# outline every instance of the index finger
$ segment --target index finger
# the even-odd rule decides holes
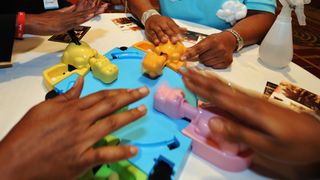
[[[200,41],[200,42],[193,46],[187,49],[186,51],[181,58],[181,60],[185,60],[190,61],[197,59],[196,56],[197,58],[200,54],[204,53],[209,50],[209,48],[206,42],[204,41]]]
[[[103,99],[106,99],[119,94],[128,92],[131,90],[127,89],[113,89],[111,90],[103,90],[89,95],[84,97],[81,99],[80,100],[78,104],[80,108],[81,109],[85,109],[90,107]]]
[[[64,101],[68,101],[70,100],[79,98],[83,87],[84,80],[82,76],[79,76],[71,89],[69,90],[64,94],[62,94],[52,99],[55,101],[64,102]]]
[[[92,123],[104,117],[109,114],[113,113],[113,112],[138,100],[148,95],[150,93],[149,92],[148,88],[144,87],[142,88],[136,89],[131,91],[122,93],[106,98],[101,99],[100,101],[96,103],[84,110],[83,111],[83,118],[84,120],[90,122],[88,123]]]

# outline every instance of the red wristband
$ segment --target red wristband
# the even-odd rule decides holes
[[[25,18],[25,12],[18,12],[16,22],[16,38],[22,39],[23,37],[24,32]]]

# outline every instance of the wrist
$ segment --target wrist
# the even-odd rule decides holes
[[[25,12],[19,12],[17,13],[16,22],[16,38],[21,39],[23,38],[23,36],[25,29],[25,16],[26,16]]]
[[[26,14],[25,25],[25,31],[24,29],[25,34],[38,34],[37,31],[37,29],[43,25],[45,25],[39,22],[39,15],[35,14]]]
[[[234,51],[238,52],[239,51],[243,48],[245,43],[244,42],[243,38],[242,37],[238,32],[233,29],[227,29],[223,32],[226,32],[233,36],[236,42],[235,49],[234,47]]]
[[[153,9],[148,9],[150,10],[145,10],[147,11],[143,12],[141,19],[141,23],[145,26],[146,21],[152,16],[156,15],[160,15],[160,14],[157,10]]]
[[[221,32],[222,36],[221,40],[225,42],[226,46],[230,48],[230,51],[234,52],[235,50],[236,52],[237,46],[237,41],[236,37],[232,34],[226,31],[222,31],[224,32]]]

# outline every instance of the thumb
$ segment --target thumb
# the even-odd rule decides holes
[[[59,96],[57,98],[58,101],[68,101],[73,99],[77,99],[79,98],[82,91],[83,86],[84,82],[83,77],[81,76],[79,76],[72,88],[66,92],[66,93]]]

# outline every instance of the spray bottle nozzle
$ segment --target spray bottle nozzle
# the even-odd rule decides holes
[[[308,4],[312,1],[310,0],[280,0],[280,3],[284,6],[282,7],[288,6],[292,9],[294,9],[296,15],[299,23],[299,25],[303,26],[306,25],[306,17],[304,13],[304,5],[307,4]]]
[[[306,25],[306,17],[304,13],[304,5],[300,6],[298,6],[295,8],[295,12],[298,20],[299,25],[304,26]]]

